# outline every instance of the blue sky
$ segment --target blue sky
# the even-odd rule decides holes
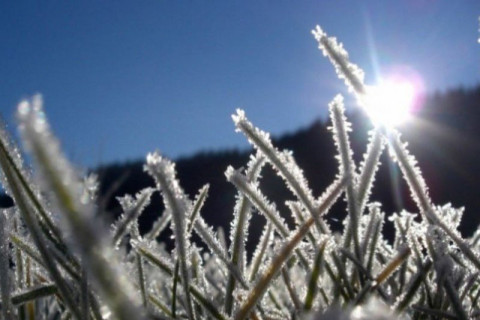
[[[292,1],[239,1],[162,0],[148,1],[3,1],[0,6],[0,113],[12,127],[16,105],[20,99],[39,92],[43,95],[47,114],[69,157],[81,165],[88,166],[114,161],[143,158],[147,152],[157,149],[169,157],[175,158],[201,150],[215,150],[225,147],[246,147],[247,143],[242,136],[234,132],[230,116],[237,107],[245,109],[248,117],[257,125],[273,134],[288,132],[307,125],[317,118],[325,115],[328,102],[339,92],[345,92],[343,84],[337,79],[331,66],[318,49],[310,31],[317,24],[343,42],[353,60],[367,72],[367,82],[373,83],[377,75],[399,67],[413,70],[422,77],[427,91],[443,90],[461,85],[471,87],[480,83],[480,46],[477,42],[480,0],[441,1],[429,0],[388,1],[384,0]]]

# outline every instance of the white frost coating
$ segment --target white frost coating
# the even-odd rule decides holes
[[[331,183],[320,196],[316,199],[315,204],[316,208],[322,209],[318,213],[321,215],[327,214],[331,206],[336,202],[337,198],[341,195],[344,188],[346,184],[346,177],[340,177]]]
[[[262,234],[254,251],[251,264],[250,263],[249,278],[250,283],[259,275],[258,271],[262,263],[265,259],[266,252],[268,252],[267,248],[270,247],[273,240],[272,223],[268,222],[264,227]]]
[[[207,198],[210,185],[206,183],[199,191],[195,197],[195,198],[191,206],[191,210],[192,211],[188,212],[188,216],[189,224],[187,228],[187,233],[190,233],[198,216],[200,215],[200,212]]]
[[[123,210],[122,214],[113,227],[114,237],[113,235],[114,242],[118,245],[122,237],[128,230],[129,226],[132,222],[136,222],[138,218],[147,206],[149,205],[151,196],[156,189],[150,188],[145,188],[138,192],[134,198],[130,195],[126,195],[123,197],[119,197],[117,198]]]
[[[31,179],[28,171],[24,169],[24,162],[20,152],[10,136],[7,131],[6,126],[3,119],[0,116],[0,147],[3,151],[7,153],[9,157],[13,160],[14,165],[19,169],[24,177],[30,182]],[[7,194],[11,195],[9,183],[8,182],[3,171],[4,170],[0,170],[0,183],[4,188]],[[32,182],[28,184],[33,185]]]
[[[52,133],[43,110],[41,95],[36,95],[30,100],[23,100],[18,107],[17,116],[21,133],[25,148],[31,152],[38,168],[40,185],[44,191],[51,193],[55,204],[61,214],[61,220],[72,239],[73,248],[77,250],[83,255],[83,259],[102,294],[102,295],[118,319],[123,319],[136,317],[143,318],[136,305],[138,298],[131,289],[131,284],[121,269],[121,264],[114,262],[118,259],[106,244],[104,235],[107,228],[94,215],[94,207],[92,203],[82,201],[84,187],[75,168],[70,164],[61,151],[59,142]]]
[[[212,227],[207,224],[201,216],[198,216],[194,223],[194,229],[202,239],[211,251],[217,255],[222,261],[227,262],[228,260],[217,236],[213,230]]]
[[[192,243],[191,250],[192,264],[194,267],[194,280],[193,278],[194,283],[198,288],[202,290],[202,292],[205,296],[209,296],[208,290],[210,289],[207,283],[205,275],[206,273],[204,267],[204,260],[202,259],[201,252],[202,249],[193,244]]]
[[[280,151],[274,147],[271,141],[269,133],[267,133],[256,127],[247,119],[243,110],[237,109],[237,114],[232,116],[237,130],[245,134],[251,144],[259,151],[263,154],[265,158],[269,161],[280,176],[285,180],[287,185],[292,192],[303,201],[309,201],[310,203],[313,201],[313,197],[307,183],[302,171],[298,166],[292,156],[292,152],[288,150]]]
[[[369,213],[362,216],[360,225],[363,226],[361,232],[362,238],[360,239],[362,246],[362,251],[368,258],[366,265],[368,269],[375,270],[382,269],[379,263],[374,264],[374,255],[380,253],[387,258],[392,252],[385,252],[384,248],[381,244],[382,240],[382,232],[384,224],[384,219],[385,213],[381,211],[380,203],[375,202],[368,205]]]
[[[350,92],[354,92],[358,96],[365,93],[364,82],[364,73],[362,69],[349,61],[349,57],[347,52],[343,47],[343,43],[338,43],[336,37],[329,37],[318,25],[315,30],[312,30],[312,33],[319,44],[319,49],[322,51],[323,55],[328,57],[335,68],[337,74],[340,79],[344,80]]]
[[[335,96],[335,97],[329,105],[330,115],[332,121],[332,125],[331,129],[333,134],[335,145],[338,151],[341,171],[339,172],[340,176],[348,176],[352,181],[356,182],[356,173],[355,164],[353,160],[353,150],[351,149],[348,132],[352,132],[351,125],[347,120],[345,116],[345,110],[343,96],[339,94]]]
[[[148,172],[155,180],[158,188],[161,192],[164,200],[166,209],[171,212],[173,216],[172,222],[174,225],[173,229],[176,241],[179,241],[178,245],[183,248],[181,251],[185,250],[186,255],[187,244],[188,242],[186,232],[186,218],[191,206],[190,202],[187,198],[176,177],[176,172],[174,163],[155,152],[147,154],[147,161],[144,170]]]
[[[468,240],[469,240],[469,244],[472,248],[478,252],[479,251],[480,251],[479,245],[480,243],[480,229],[476,229],[474,233]]]
[[[122,197],[117,197],[117,201],[118,200],[124,212],[124,214],[134,210],[138,211],[142,211],[150,202],[150,198],[155,189],[148,187],[138,191],[134,198],[128,194]]]
[[[351,129],[351,126],[346,119],[344,112],[345,110],[343,102],[343,98],[341,95],[337,95],[329,105],[331,119],[332,121],[332,129],[335,145],[338,151],[338,156],[340,172],[340,177],[348,177],[348,182],[346,190],[349,220],[349,224],[345,233],[345,239],[347,246],[352,238],[357,259],[361,260],[363,256],[361,252],[358,237],[359,228],[358,227],[358,221],[360,216],[357,192],[357,178],[355,166],[353,159],[353,152],[350,143],[348,133]]]
[[[314,198],[302,171],[295,162],[291,152],[287,150],[281,151],[274,147],[270,139],[269,134],[256,127],[246,118],[243,110],[237,109],[237,114],[232,116],[237,131],[242,132],[248,139],[251,144],[260,152],[261,152],[277,173],[285,182],[288,188],[303,204],[313,217],[316,213],[314,202]],[[326,234],[330,232],[322,222],[322,232]]]
[[[235,250],[234,247],[238,246],[239,253],[237,253],[239,257],[244,255],[245,247],[245,242],[248,235],[248,229],[251,216],[251,204],[245,196],[240,191],[236,197],[236,201],[234,209],[234,217],[231,224],[230,235],[230,239],[231,245],[229,250],[232,255]],[[261,153],[257,152],[256,154],[250,156],[250,160],[247,165],[246,174],[248,182],[256,182],[260,175],[261,170],[265,162],[265,159]]]
[[[258,184],[250,183],[248,182],[246,177],[238,171],[229,166],[225,173],[227,180],[236,186],[238,190],[244,193],[247,197],[258,209],[269,220],[270,220],[278,232],[283,238],[287,237],[290,231],[286,224],[284,220],[280,215],[276,208],[275,204],[269,202],[267,198],[263,195],[258,187]]]
[[[98,175],[94,173],[89,174],[83,178],[83,191],[82,202],[85,203],[91,202],[95,202],[96,199],[99,186]]]
[[[441,217],[442,221],[451,229],[454,230],[458,230],[461,221],[464,213],[465,208],[464,207],[458,208],[454,208],[451,203],[448,203],[442,206],[436,206],[435,210],[437,214]]]
[[[229,250],[231,263],[239,270],[241,276],[244,277],[246,271],[247,261],[245,246],[248,235],[248,231],[251,217],[252,205],[246,196],[242,192],[238,192],[236,196],[236,200],[234,208],[234,217],[230,229],[230,242],[231,244]],[[247,165],[246,176],[248,181],[256,183],[260,175],[262,169],[265,163],[264,155],[258,150],[255,155],[250,155],[250,159]],[[227,284],[224,310],[229,315],[232,311],[234,302],[233,295],[237,289],[236,280],[233,274],[230,274]]]
[[[9,249],[8,230],[7,220],[4,214],[9,211],[0,209],[0,293],[2,300],[2,312],[4,320],[9,320],[14,319],[14,316],[12,304],[10,303],[12,286],[12,275],[9,268],[10,262],[10,254],[11,250]]]
[[[225,265],[237,278],[237,280],[241,280],[242,284],[246,287],[246,283],[236,266],[231,263],[225,254],[225,252],[217,237],[211,227],[207,225],[207,224],[200,215],[195,221],[194,228],[197,233],[205,243],[208,247]]]
[[[445,234],[445,238],[453,240],[453,243],[448,242],[450,254],[458,256],[456,258],[462,260],[463,264],[467,266],[466,270],[472,272],[479,269],[480,262],[480,258],[477,251],[472,250],[467,241],[463,239],[456,226],[460,221],[463,209],[453,209],[449,203],[443,207],[439,206],[435,208],[435,212],[436,222],[442,234]],[[454,253],[463,253],[459,256]]]
[[[170,161],[161,156],[158,152],[147,154],[146,164],[144,168],[155,180],[158,188],[162,193],[166,208],[172,212],[172,228],[175,238],[176,248],[178,255],[181,270],[182,284],[184,288],[187,306],[187,311],[189,318],[194,319],[193,308],[189,287],[190,274],[189,269],[191,268],[190,264],[189,247],[189,240],[186,233],[186,220],[187,214],[191,209],[191,203],[187,198],[176,177],[175,165]]]
[[[42,201],[45,195],[40,192],[39,188],[32,177],[31,170],[29,167],[25,168],[21,153],[15,143],[6,130],[6,125],[0,116],[0,158],[0,183],[3,187],[6,193],[14,198],[14,194],[12,193],[10,184],[6,177],[5,172],[8,170],[18,174],[19,183],[21,184],[24,192],[30,197],[30,195],[37,199],[39,203],[42,202],[41,215],[43,220],[53,225],[52,221],[58,220],[58,215],[53,216],[51,212],[51,207],[50,203],[46,201]],[[19,213],[17,209],[14,214]],[[59,236],[57,232],[55,236]],[[56,230],[52,230],[53,233]]]
[[[422,214],[428,215],[426,216],[430,220],[431,200],[428,194],[428,188],[426,183],[422,176],[420,168],[418,167],[416,158],[412,155],[410,155],[407,148],[408,144],[406,143],[402,143],[400,137],[400,132],[391,130],[389,139],[390,153],[394,161],[398,162],[404,177],[408,184],[412,197],[416,203]]]
[[[285,204],[289,209],[291,213],[296,225],[299,226],[303,224],[307,219],[306,213],[302,209],[302,208],[301,204],[297,201],[286,201]]]
[[[145,235],[145,238],[149,240],[153,240],[157,238],[162,231],[167,227],[171,220],[171,212],[168,210],[164,210],[163,213],[154,223],[151,230]]]
[[[19,127],[25,148],[33,154],[40,170],[39,182],[43,190],[59,190],[59,187],[68,191],[69,196],[71,203],[70,208],[65,207],[63,203],[59,201],[55,203],[63,211],[72,211],[73,208],[84,215],[86,219],[93,218],[93,207],[89,201],[81,201],[86,200],[84,196],[84,185],[81,180],[77,169],[73,167],[65,157],[61,151],[60,142],[52,133],[43,109],[43,103],[41,95],[36,95],[30,100],[24,100],[18,105],[17,118],[19,123]]]
[[[178,197],[178,204],[183,207],[188,207],[190,204],[187,198],[176,177],[176,173],[175,164],[169,160],[161,156],[158,152],[156,152],[147,154],[146,163],[144,170],[154,177],[157,183],[157,187],[161,187],[161,192],[167,192],[166,187],[174,193],[175,197]],[[168,184],[166,185],[160,184],[159,186],[158,174],[162,175]]]
[[[404,210],[399,213],[394,213],[388,217],[388,220],[394,223],[395,229],[399,231],[395,236],[395,244],[400,241],[408,240],[408,235],[417,230],[421,230],[421,233],[415,235],[416,238],[425,232],[425,231],[421,225],[415,221],[419,214],[414,213],[410,213]]]
[[[375,175],[381,163],[379,160],[385,145],[385,140],[378,129],[374,129],[369,132],[369,143],[365,154],[364,159],[360,165],[360,171],[358,175],[358,188],[357,199],[359,207],[359,213],[362,214],[366,204],[368,201],[373,185]]]

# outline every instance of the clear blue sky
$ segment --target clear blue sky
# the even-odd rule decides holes
[[[317,24],[343,42],[353,60],[367,71],[367,82],[374,82],[375,73],[401,65],[415,70],[423,77],[427,91],[442,90],[461,85],[470,87],[480,83],[480,46],[477,42],[480,0],[416,0],[394,1],[381,0],[295,1],[291,0],[249,1],[232,0],[226,1],[174,0],[136,1],[74,1],[1,1],[0,9],[0,113],[12,125],[16,104],[22,98],[37,93],[43,94],[47,114],[68,155],[77,163],[87,166],[118,160],[143,158],[146,153],[156,149],[173,158],[204,149],[216,150],[224,147],[247,146],[244,138],[234,132],[230,116],[238,106],[245,109],[248,117],[257,125],[274,134],[292,131],[325,114],[328,103],[337,92],[344,92],[343,85],[335,76],[331,66],[318,49],[310,31]]]

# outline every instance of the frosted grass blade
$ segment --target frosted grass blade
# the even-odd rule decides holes
[[[2,301],[4,302],[2,306],[2,312],[4,320],[12,320],[14,316],[13,307],[10,301],[11,294],[14,284],[12,281],[10,269],[10,258],[9,242],[7,228],[7,220],[5,216],[6,210],[0,210],[0,290]]]
[[[40,96],[35,96],[31,102],[25,100],[19,104],[18,114],[23,140],[26,147],[32,154],[40,173],[40,181],[45,189],[53,193],[56,205],[62,214],[62,218],[74,241],[77,249],[82,253],[84,260],[109,306],[118,319],[132,319],[132,317],[142,318],[142,312],[138,309],[128,280],[118,272],[118,265],[113,268],[114,257],[106,245],[101,232],[93,223],[93,208],[91,204],[82,202],[83,187],[74,169],[60,151],[59,143],[50,131],[49,127],[42,109],[42,102]],[[75,308],[71,310],[79,318],[79,313]],[[59,284],[59,290],[63,291]]]
[[[155,221],[153,225],[151,230],[144,236],[145,238],[146,239],[150,241],[154,240],[160,235],[162,231],[166,229],[171,220],[171,214],[168,210],[164,210],[163,214]]]
[[[245,195],[250,201],[253,204],[270,220],[277,231],[282,237],[286,237],[289,235],[290,231],[285,222],[283,218],[281,217],[274,204],[269,202],[266,197],[262,194],[257,185],[250,182],[248,180],[244,175],[237,170],[230,166],[229,166],[225,173],[228,181],[235,185],[235,187]]]
[[[152,188],[146,188],[141,191],[137,193],[135,199],[128,195],[118,199],[122,207],[124,212],[117,222],[114,227],[113,244],[118,245],[121,239],[128,229],[130,224],[138,219],[138,218],[144,210],[146,206],[150,203],[150,198],[155,189]]]
[[[140,289],[142,300],[142,304],[145,309],[147,309],[148,297],[147,291],[147,287],[144,270],[144,262],[142,257],[137,251],[135,254],[135,261],[137,272],[138,279],[137,282]],[[138,222],[134,221],[130,227],[130,232],[132,239],[136,240],[141,238],[138,228]]]
[[[254,252],[251,264],[250,265],[251,267],[249,275],[249,282],[252,282],[255,278],[264,259],[265,254],[273,239],[273,227],[271,222],[267,222],[264,228],[260,239]]]
[[[3,123],[0,121],[0,149],[4,157],[5,162],[3,162],[2,167],[8,165],[20,184],[21,188],[40,216],[39,222],[41,226],[41,229],[46,237],[59,248],[62,249],[66,248],[66,247],[62,240],[60,232],[52,220],[49,214],[41,203],[38,197],[39,193],[34,183],[32,183],[31,178],[27,171],[23,167],[23,161],[15,146],[13,146],[11,141],[3,127]],[[1,174],[2,180],[2,184],[7,191],[10,192],[10,184],[5,176],[5,168]]]
[[[237,114],[231,116],[238,131],[242,132],[253,146],[264,155],[267,160],[271,163],[273,167],[284,180],[287,186],[292,192],[302,203],[307,209],[313,217],[317,217],[314,201],[311,191],[301,169],[297,165],[290,152],[286,151],[282,152],[278,151],[272,144],[268,134],[255,127],[247,119],[243,110],[237,109]],[[324,221],[319,218],[316,222],[319,232],[329,234],[330,231]]]
[[[348,134],[351,130],[350,125],[347,121],[344,113],[345,111],[343,102],[343,98],[341,95],[337,95],[329,106],[332,123],[332,130],[336,147],[338,151],[338,158],[340,166],[340,176],[349,176],[349,182],[346,188],[347,201],[349,217],[350,217],[348,230],[347,228],[346,244],[348,247],[351,237],[353,238],[354,248],[357,258],[361,261],[363,257],[359,243],[358,233],[359,229],[359,221],[360,217],[359,206],[357,196],[357,188],[356,181],[355,164],[353,160],[353,152],[350,145]]]
[[[303,309],[306,311],[310,310],[318,290],[317,282],[321,272],[322,272],[322,265],[324,261],[324,254],[327,243],[327,240],[323,240],[320,244],[317,249],[315,256],[314,263],[308,284],[308,287],[306,295]]]
[[[281,249],[277,256],[275,256],[270,264],[256,282],[254,286],[250,291],[250,293],[237,312],[234,318],[236,320],[241,320],[247,318],[249,313],[266,291],[271,280],[274,278],[297,245],[302,240],[309,228],[313,223],[313,217],[309,221],[300,227],[293,237],[287,240],[283,247]]]
[[[319,44],[319,48],[323,53],[323,55],[328,57],[334,67],[339,78],[344,80],[349,90],[354,92],[358,95],[365,94],[365,86],[363,82],[364,78],[364,72],[356,65],[350,62],[347,51],[344,49],[342,44],[337,42],[336,38],[328,36],[324,30],[320,26],[316,26],[316,30],[312,30],[312,33]]]
[[[406,144],[401,142],[399,133],[395,131],[391,131],[389,134],[388,141],[394,156],[394,158],[399,164],[404,177],[407,182],[413,198],[421,212],[429,222],[432,222],[432,202],[428,194],[428,189],[425,181],[422,176],[420,169],[418,168],[416,159],[408,152]]]
[[[267,198],[262,194],[258,186],[248,182],[246,177],[237,170],[233,169],[230,165],[225,172],[228,181],[235,185],[235,187],[245,195],[253,205],[255,205],[258,209],[273,225],[282,239],[287,239],[290,233],[290,230],[276,208],[275,204],[269,202]],[[297,255],[305,268],[308,269],[309,265],[308,260],[305,255],[301,250],[296,250]],[[316,216],[314,221],[318,221],[318,217]]]
[[[205,184],[199,191],[195,199],[193,204],[191,213],[189,215],[189,221],[187,229],[187,235],[189,235],[193,229],[196,219],[199,215],[201,210],[202,209],[208,195],[209,188],[209,184]]]
[[[357,197],[359,214],[362,214],[363,212],[372,188],[375,174],[378,170],[380,163],[379,159],[381,155],[385,145],[385,140],[378,127],[370,132],[370,143],[368,144],[366,153],[361,168],[358,178]]]
[[[75,304],[72,298],[70,288],[61,276],[53,257],[52,256],[49,251],[46,243],[40,231],[36,220],[29,205],[24,197],[21,187],[15,174],[7,160],[7,156],[4,152],[4,150],[0,148],[0,164],[2,167],[4,173],[10,184],[10,189],[17,205],[30,232],[39,251],[46,268],[57,285],[61,295],[69,309],[80,319],[80,313]]]
[[[308,232],[310,227],[314,224],[314,217],[310,217],[303,225],[299,227],[291,237],[287,238],[277,255],[272,260],[269,266],[265,270],[263,274],[259,277],[254,286],[250,291],[248,296],[235,315],[234,320],[240,320],[245,319],[251,311],[254,306],[263,295],[267,288],[269,283],[282,267],[301,240],[305,237]],[[328,210],[338,197],[343,189],[346,182],[344,178],[333,183],[327,190],[328,193],[323,196],[324,202],[319,206],[317,214],[322,215]]]
[[[374,282],[373,288],[377,287],[382,283],[403,263],[404,263],[409,256],[411,252],[410,248],[408,247],[403,247],[398,253],[384,268],[377,276],[375,279],[375,284]]]
[[[167,263],[153,253],[149,250],[139,243],[134,243],[134,249],[144,256],[146,260],[147,260],[169,276],[173,276],[174,274],[173,266]],[[198,288],[191,284],[189,284],[188,289],[196,300],[216,319],[221,320],[226,320],[227,318],[218,310],[216,306],[211,303],[202,293]]]
[[[250,218],[251,218],[251,204],[247,197],[239,191],[234,209],[234,218],[230,232],[230,238],[231,244],[230,249],[231,259],[231,263],[237,267],[243,277],[245,271],[245,264],[246,260],[245,247],[245,243],[247,238]],[[261,153],[257,152],[255,156],[251,155],[250,160],[247,165],[246,175],[247,179],[250,183],[256,183],[265,162],[265,159]],[[236,277],[231,272],[227,284],[224,309],[226,314],[231,315],[233,310],[233,302],[234,300],[233,293],[236,287]]]
[[[162,193],[166,207],[172,212],[173,231],[175,235],[175,242],[179,260],[182,280],[184,288],[187,306],[186,307],[189,318],[194,319],[193,307],[188,286],[190,279],[188,263],[190,261],[188,253],[189,242],[187,237],[185,224],[186,220],[186,215],[189,210],[189,204],[184,193],[175,177],[176,174],[174,164],[162,157],[157,153],[151,153],[147,155],[147,162],[144,169],[155,179],[158,188]]]
[[[428,194],[428,189],[425,181],[422,176],[421,172],[417,165],[417,161],[413,156],[409,154],[405,144],[401,142],[399,133],[395,131],[391,131],[388,140],[395,156],[394,160],[398,161],[404,177],[407,182],[413,198],[426,220],[431,224],[439,226],[456,244],[464,255],[474,264],[478,271],[480,271],[480,258],[471,249],[468,245],[455,230],[446,225],[436,213],[432,205],[432,202]]]
[[[217,258],[221,260],[230,272],[235,276],[236,280],[240,282],[244,288],[248,287],[247,283],[246,283],[236,265],[232,264],[231,262],[225,254],[222,247],[210,227],[205,222],[202,217],[198,216],[194,223],[194,229],[211,251],[215,254]]]

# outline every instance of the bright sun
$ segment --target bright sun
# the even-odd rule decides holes
[[[415,86],[413,83],[403,79],[399,80],[390,79],[382,82],[375,86],[371,86],[367,88],[367,93],[363,100],[363,105],[373,122],[377,125],[383,125],[387,127],[392,127],[397,126],[409,119],[411,117],[417,94]]]

